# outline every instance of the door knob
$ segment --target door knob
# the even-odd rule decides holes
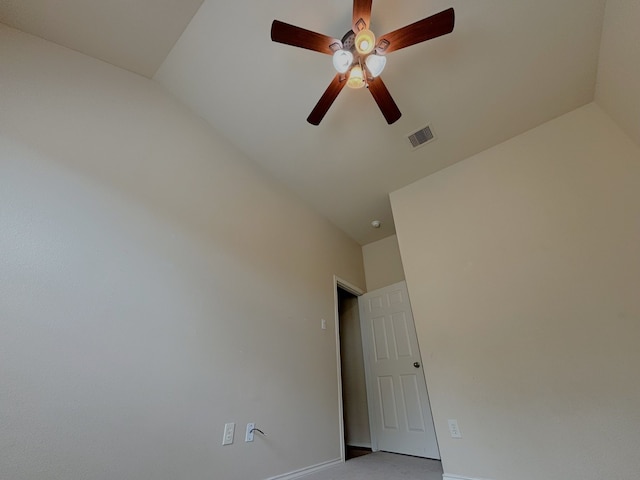
[[[420,368],[420,363],[418,362],[414,362],[413,366],[416,368]]]

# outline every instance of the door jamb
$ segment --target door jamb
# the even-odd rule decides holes
[[[340,449],[341,457],[341,461],[345,463],[346,455],[346,451],[345,438],[343,402],[342,377],[340,334],[338,302],[338,287],[358,297],[366,293],[359,288],[335,275],[333,276],[334,292],[334,301],[335,331],[336,349],[337,371],[338,400]]]

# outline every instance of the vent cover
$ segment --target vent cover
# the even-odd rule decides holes
[[[413,148],[416,149],[427,144],[436,139],[431,128],[428,124],[427,126],[409,135],[408,138]]]

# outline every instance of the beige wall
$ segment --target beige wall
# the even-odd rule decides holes
[[[367,397],[363,354],[358,297],[339,289],[339,305],[342,383],[342,387],[344,402],[344,415],[345,443],[352,446],[365,447],[371,447]]]
[[[405,277],[396,234],[383,239],[363,246],[362,248],[367,288],[369,292],[405,280]]]
[[[0,478],[15,480],[143,479],[185,479],[258,480],[339,458],[338,398],[334,322],[334,274],[363,289],[364,277],[360,247],[277,185],[263,177],[245,158],[153,82],[0,25],[0,384]],[[244,426],[253,421],[269,435],[244,444]],[[224,422],[237,422],[236,443],[221,447]],[[320,330],[321,319],[328,319],[328,330]]]
[[[633,479],[640,470],[640,383],[638,379],[640,324],[640,149],[593,103],[393,193],[391,198],[421,349],[430,353],[424,364],[445,472],[468,477],[501,480]],[[452,439],[447,430],[447,419],[458,419],[463,439]]]
[[[596,101],[640,146],[640,30],[638,26],[640,22],[640,2],[636,0],[607,0],[606,11],[599,60],[598,78],[596,92]]]

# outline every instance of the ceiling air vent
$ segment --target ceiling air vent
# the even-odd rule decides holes
[[[436,139],[430,126],[427,126],[409,135],[408,138],[414,150],[425,145]]]

